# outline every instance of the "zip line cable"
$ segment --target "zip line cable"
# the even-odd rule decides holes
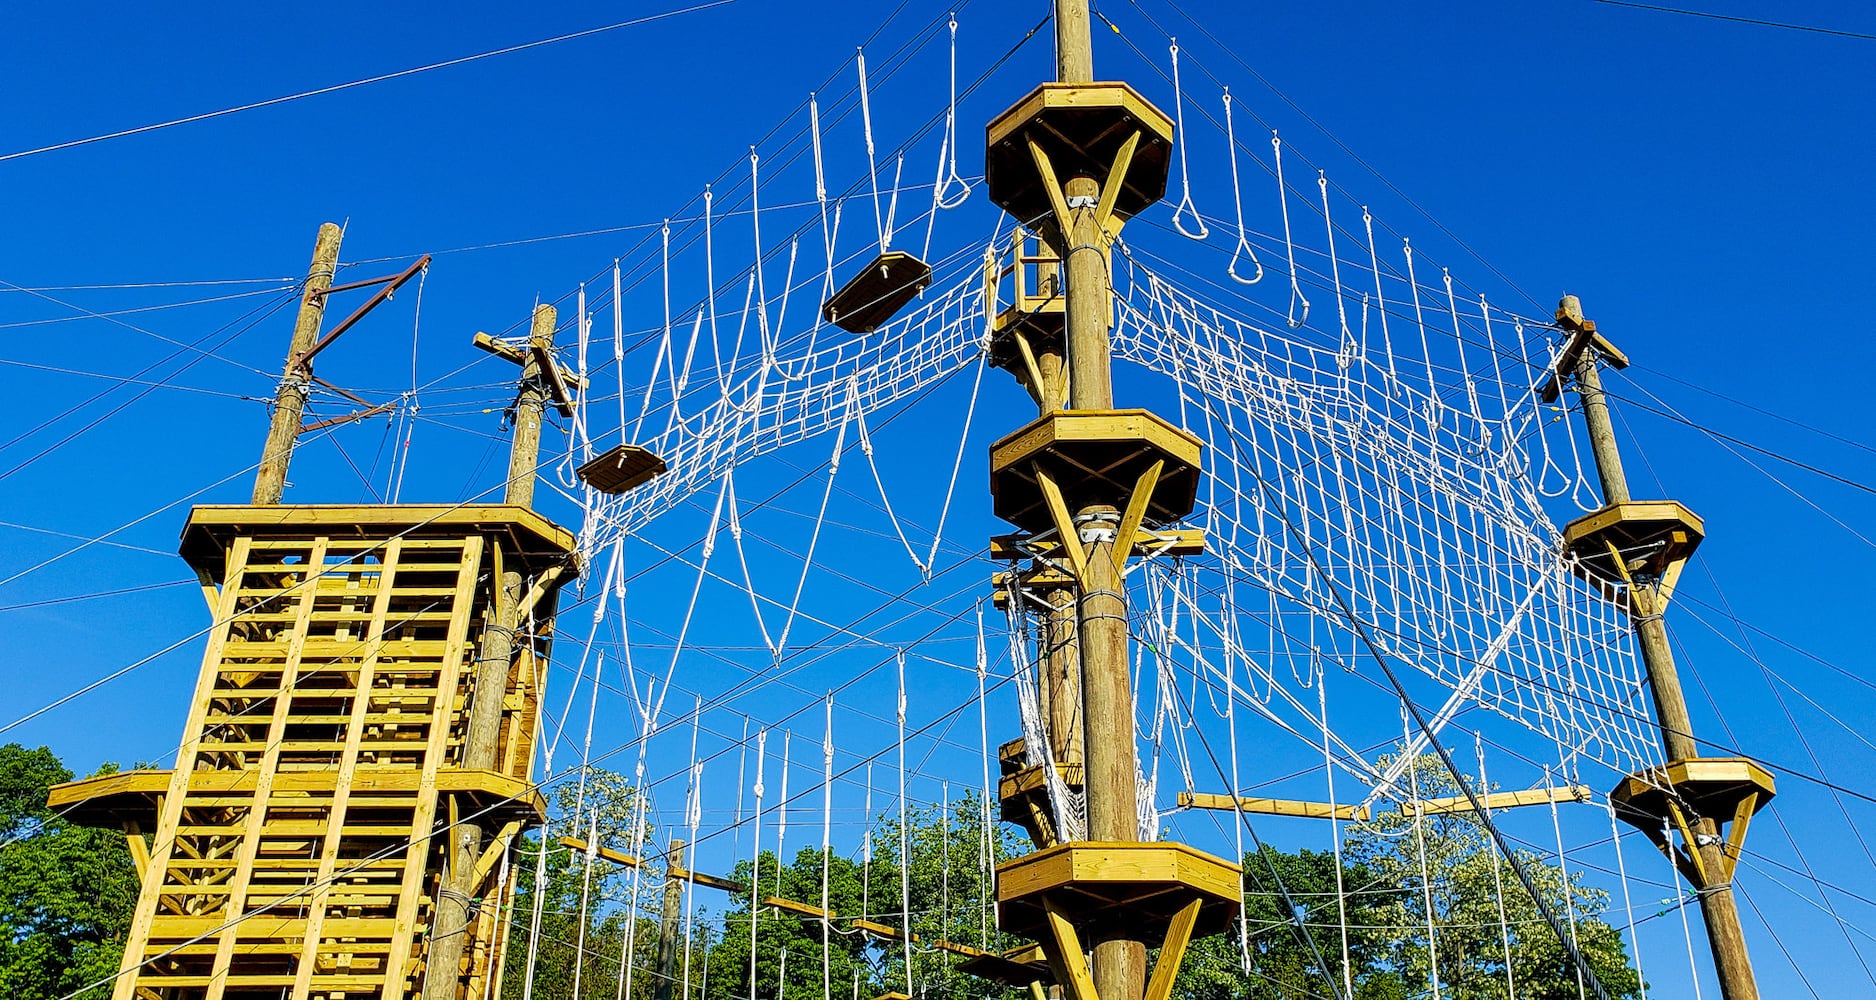
[[[1698,10],[1641,3],[1630,0],[1591,0],[1591,2],[1613,6],[1742,24],[1865,40],[1876,40],[1876,34],[1818,26],[1784,22]]]
[[[459,65],[663,20],[732,4],[737,0],[710,0],[692,6],[660,12],[610,24],[374,76],[352,81],[175,119],[4,154],[0,154],[0,162],[68,149],[223,117]]]

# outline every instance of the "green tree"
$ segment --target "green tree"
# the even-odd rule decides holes
[[[0,852],[0,995],[11,997],[61,997],[117,972],[125,934],[134,911],[140,885],[122,833],[75,826],[45,808],[48,787],[74,777],[48,748],[28,749],[16,743],[0,747]],[[110,996],[110,988],[104,985],[81,994],[83,1000]]]
[[[637,795],[626,776],[595,767],[588,772],[583,790],[571,781],[556,787],[540,894],[541,916],[537,935],[533,923],[542,831],[519,839],[511,863],[515,884],[501,995],[507,1000],[523,996],[531,945],[536,955],[533,996],[555,1000],[615,1000],[621,988],[620,954],[627,944],[627,920],[638,914],[630,943],[633,956],[631,1000],[652,1000],[659,926],[645,913],[657,913],[655,896],[664,883],[664,860],[646,833],[635,843],[632,830],[637,811]],[[584,843],[592,835],[599,845],[630,854],[635,848],[646,858],[635,882],[633,871],[601,857],[591,858],[558,842],[565,830]],[[628,906],[636,884],[639,906]]]
[[[1424,987],[1436,972],[1443,987],[1456,995],[1492,999],[1514,994],[1534,1000],[1580,996],[1577,968],[1508,863],[1496,850],[1480,816],[1469,812],[1438,813],[1416,819],[1406,811],[1386,810],[1351,828],[1346,854],[1350,862],[1372,872],[1383,884],[1411,889],[1394,895],[1381,907],[1372,932],[1388,943],[1387,963],[1411,986]],[[1535,852],[1518,850],[1515,857],[1555,916],[1572,927],[1576,946],[1613,1000],[1639,996],[1641,985],[1618,931],[1600,917],[1609,903],[1607,892],[1584,884],[1580,870],[1568,873]],[[1464,794],[1437,756],[1428,753],[1412,761],[1405,780],[1418,800]]]

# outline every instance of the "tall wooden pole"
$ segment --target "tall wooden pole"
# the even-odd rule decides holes
[[[258,506],[280,503],[291,458],[301,427],[311,379],[310,363],[301,359],[318,339],[326,306],[326,290],[332,286],[343,232],[338,225],[329,222],[320,225],[281,381],[278,390],[251,501]]]
[[[1137,759],[1129,668],[1126,594],[1113,543],[1120,515],[1113,505],[1093,504],[1078,511],[1075,520],[1088,560],[1079,600],[1079,644],[1088,836],[1092,841],[1129,842],[1138,840]],[[1071,410],[1112,409],[1110,330],[1112,299],[1109,242],[1097,215],[1101,181],[1089,176],[1067,177],[1064,192],[1070,213],[1070,231],[1064,234],[1066,340]],[[1134,932],[1124,930],[1093,941],[1091,974],[1100,1000],[1140,1000],[1145,990],[1147,946]],[[1094,80],[1088,0],[1055,0],[1058,83],[1086,83]]]
[[[659,976],[654,989],[654,1000],[672,1000],[677,973],[676,964],[678,933],[681,911],[683,878],[678,874],[686,870],[686,843],[681,839],[672,839],[667,857],[666,876],[661,908],[658,959]]]
[[[498,556],[496,587],[488,625],[484,628],[473,673],[475,678],[463,748],[463,769],[495,769],[500,735],[501,716],[513,661],[523,582],[520,566],[502,566]],[[424,984],[424,1000],[457,1000],[457,988],[467,931],[472,921],[471,902],[475,894],[474,874],[483,849],[484,830],[476,821],[468,821],[449,831],[447,868],[433,914],[431,945]],[[530,350],[524,363],[515,415],[505,503],[532,507],[546,391],[535,351]],[[529,346],[551,347],[558,312],[550,305],[541,305],[534,312]]]
[[[1631,594],[1631,626],[1636,636],[1656,707],[1665,758],[1669,763],[1698,758],[1698,748],[1662,614],[1665,602],[1655,593]],[[1724,1000],[1758,1000],[1759,994],[1743,934],[1736,897],[1730,881],[1696,888]],[[1584,348],[1573,369],[1593,453],[1607,506],[1630,502],[1631,497],[1600,376],[1601,354],[1592,346]],[[1717,819],[1702,816],[1692,825],[1694,838],[1688,849],[1698,853],[1705,872],[1728,872]],[[1574,296],[1567,296],[1559,313],[1563,324],[1581,329],[1581,306]]]

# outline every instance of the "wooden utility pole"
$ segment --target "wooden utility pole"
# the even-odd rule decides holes
[[[1079,624],[1084,776],[1089,840],[1103,842],[1138,841],[1137,759],[1128,649],[1128,612],[1124,581],[1114,545],[1121,515],[1112,504],[1090,504],[1077,511],[1074,523],[1086,552],[1086,569],[1080,590]],[[1062,247],[1066,277],[1066,347],[1071,410],[1107,410],[1113,407],[1109,322],[1113,311],[1109,233],[1104,232],[1099,211],[1102,178],[1070,175],[1062,186],[1071,220]],[[1139,1000],[1145,988],[1147,943],[1127,930],[1097,936],[1092,943],[1092,980],[1100,1000]],[[1085,83],[1094,80],[1089,0],[1055,0],[1058,83]]]
[[[303,358],[318,339],[326,307],[326,291],[332,286],[343,232],[338,225],[329,222],[320,225],[279,387],[251,501],[258,506],[280,503],[292,454],[299,435],[311,380],[311,363]]]
[[[1691,514],[1673,502],[1636,503],[1631,497],[1599,372],[1606,359],[1627,363],[1584,316],[1576,296],[1565,296],[1556,314],[1559,325],[1572,337],[1556,374],[1573,373],[1604,495],[1604,508],[1566,528],[1566,541],[1581,561],[1600,560],[1624,585],[1627,608],[1654,699],[1667,767],[1629,778],[1613,797],[1631,809],[1624,818],[1637,825],[1658,824],[1643,829],[1675,862],[1696,889],[1724,1000],[1757,1000],[1758,994],[1731,881],[1749,818],[1771,795],[1770,778],[1749,762],[1733,758],[1700,758],[1663,616],[1681,565],[1698,539]],[[1718,790],[1724,782],[1700,776],[1719,767],[1749,776],[1750,791]],[[1648,566],[1649,552],[1668,550],[1665,565]],[[1677,851],[1662,826],[1677,827],[1683,841]],[[1730,821],[1732,829],[1722,836],[1721,824]]]
[[[469,719],[462,751],[463,769],[495,769],[500,737],[501,716],[514,658],[523,580],[519,565],[498,566],[489,624],[484,630],[473,672],[475,679],[468,708]],[[425,1000],[457,1000],[459,972],[472,909],[477,863],[483,851],[484,831],[481,823],[472,820],[458,824],[448,832],[448,862],[442,889],[437,898],[424,991]],[[546,391],[541,360],[551,346],[558,313],[552,305],[540,305],[533,315],[529,350],[523,359],[519,396],[515,408],[511,453],[504,503],[532,507]]]
[[[985,179],[990,199],[1023,226],[1007,272],[993,262],[985,278],[992,288],[1005,272],[1017,274],[1012,300],[993,317],[989,362],[1012,372],[1036,400],[1040,416],[992,445],[989,477],[995,512],[1020,532],[991,540],[993,558],[1031,560],[1028,568],[998,575],[1011,614],[1041,619],[1043,718],[1053,759],[1040,761],[1034,747],[1004,757],[1003,816],[1028,827],[1037,850],[998,866],[1000,923],[1005,931],[1033,938],[1066,1000],[1164,1000],[1170,993],[1190,940],[1224,930],[1242,906],[1239,865],[1171,842],[1140,842],[1137,748],[1131,687],[1125,568],[1131,559],[1203,553],[1203,531],[1172,527],[1195,509],[1203,446],[1197,438],[1146,409],[1115,409],[1111,373],[1111,247],[1123,224],[1163,196],[1174,135],[1174,121],[1123,82],[1094,82],[1088,0],[1056,0],[1057,80],[1043,84],[988,123]],[[1040,991],[1033,969],[1009,962],[984,965],[978,973]],[[1087,807],[1084,819],[1059,789],[1079,784]],[[1151,555],[1135,548],[1149,536],[1155,540]],[[1159,949],[1148,981],[1148,945]],[[1041,249],[1027,250],[1031,232]]]
[[[654,1000],[672,1000],[677,973],[676,965],[678,936],[681,908],[683,882],[682,874],[688,867],[686,860],[686,843],[681,839],[672,839],[667,856],[665,883],[660,916],[660,929],[658,959],[658,978],[654,990]]]

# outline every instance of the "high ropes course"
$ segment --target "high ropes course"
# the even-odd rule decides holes
[[[1818,990],[1783,939],[1841,938],[1840,991],[1867,977],[1876,861],[1859,831],[1872,798],[1833,781],[1818,758],[1759,760],[1721,728],[1695,739],[1683,690],[1705,690],[1675,629],[1710,629],[1748,658],[1785,639],[1736,619],[1691,558],[1707,527],[1687,506],[1628,487],[1610,412],[1675,412],[1576,300],[1537,303],[1425,217],[1370,210],[1372,177],[1335,178],[1259,108],[1260,81],[1227,52],[1183,50],[1147,4],[1093,15],[1092,35],[1133,84],[1026,79],[1054,34],[1066,67],[1089,12],[1073,3],[1024,32],[975,37],[971,11],[895,10],[817,90],[680,206],[598,234],[616,246],[506,329],[447,333],[449,365],[419,378],[415,352],[441,352],[421,305],[430,270],[532,239],[351,262],[331,227],[308,277],[138,288],[147,306],[85,315],[133,325],[143,310],[220,310],[226,323],[6,444],[4,477],[56,448],[103,448],[77,422],[159,393],[248,405],[197,370],[240,335],[301,317],[263,461],[216,471],[127,524],[0,566],[0,586],[97,560],[126,528],[181,519],[189,580],[57,594],[39,603],[150,597],[199,581],[210,612],[153,604],[121,664],[0,719],[9,732],[77,722],[93,693],[154,670],[194,690],[180,743],[125,752],[152,765],[54,787],[55,817],[125,832],[142,889],[121,967],[66,997],[804,1000],[1049,995],[1075,1000],[1229,996],[1409,996],[1758,997],[1753,974]],[[354,348],[353,322],[390,329],[408,302],[412,358],[351,377],[313,375]],[[1799,703],[1871,746],[1801,679],[1768,676],[1785,719]],[[1836,821],[1860,850],[1809,850],[1806,830]],[[87,293],[0,285],[0,306]],[[1810,677],[1868,683],[1793,645]]]

